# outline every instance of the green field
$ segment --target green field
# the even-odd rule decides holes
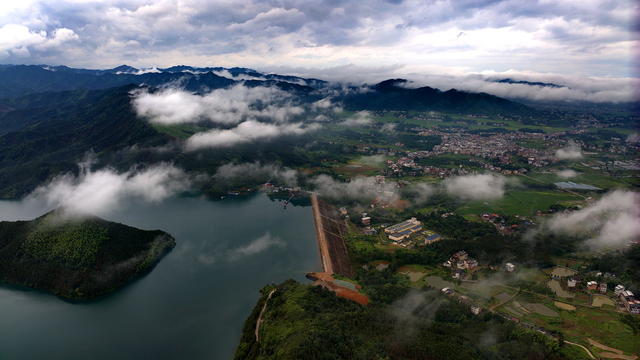
[[[484,213],[496,213],[506,215],[520,215],[527,216],[534,215],[537,210],[545,211],[552,205],[567,202],[574,202],[583,200],[582,197],[568,193],[556,191],[520,190],[508,190],[501,199],[490,201],[481,201],[477,200],[466,203],[457,208],[457,212],[462,215],[476,215]]]
[[[608,346],[622,350],[629,354],[640,354],[640,336],[634,333],[630,327],[620,321],[621,314],[615,312],[579,306],[573,311],[563,310],[554,306],[553,301],[547,298],[538,297],[530,294],[524,294],[497,309],[503,311],[509,306],[513,307],[512,301],[537,303],[542,304],[558,313],[559,317],[546,316],[533,312],[519,316],[520,320],[535,324],[550,330],[554,330],[562,332],[567,340],[577,342],[589,347],[586,338],[591,338]]]

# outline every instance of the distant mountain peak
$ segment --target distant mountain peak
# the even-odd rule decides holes
[[[385,80],[373,86],[372,88],[377,91],[382,92],[391,91],[399,89],[405,89],[407,84],[411,82],[406,79],[397,78],[395,79],[391,79]]]
[[[136,68],[132,67],[128,65],[123,64],[112,69],[106,70],[107,72],[118,73],[131,73],[129,74],[137,73],[139,70]]]

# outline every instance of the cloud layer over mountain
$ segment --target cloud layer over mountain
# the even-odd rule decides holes
[[[317,130],[320,126],[316,124],[305,125],[301,123],[277,124],[264,123],[253,120],[248,120],[231,129],[215,129],[204,132],[200,132],[195,134],[188,139],[186,143],[186,150],[191,151],[206,148],[215,148],[228,147],[239,144],[248,143],[253,141],[273,138],[286,135],[300,135],[310,131]]]
[[[168,88],[152,93],[143,90],[134,92],[132,102],[134,108],[138,115],[154,123],[169,125],[188,123],[209,122],[216,126],[224,125],[233,127],[215,128],[197,133],[186,140],[186,150],[191,151],[207,148],[221,148],[288,135],[298,135],[319,129],[320,125],[314,123],[290,122],[293,118],[302,114],[309,109],[293,103],[293,95],[273,87],[248,87],[240,84],[230,88],[218,89],[202,95],[190,93],[182,89]],[[316,103],[311,104],[310,109],[336,111],[328,100],[320,106]]]
[[[186,0],[182,1],[94,0],[29,0],[2,2],[0,10],[0,61],[5,63],[60,64],[88,67],[111,67],[124,63],[144,67],[186,64],[205,66],[245,66],[266,70],[312,70],[322,75],[360,76],[368,79],[383,74],[437,74],[460,75],[489,71],[503,73],[511,69],[543,75],[567,74],[581,80],[586,76],[596,80],[579,82],[587,85],[566,84],[568,88],[533,88],[515,84],[498,84],[466,78],[455,87],[504,95],[563,99],[569,98],[592,99],[619,97],[618,93],[628,94],[628,77],[636,76],[632,54],[637,42],[638,28],[634,24],[639,9],[633,0],[539,1],[502,0],[494,1],[409,0],[401,1],[374,0],[363,2],[339,0],[328,3],[301,0],[281,1],[245,0],[241,2]],[[593,81],[604,83],[612,76],[626,83],[623,89],[614,81],[608,86],[589,84]],[[599,91],[584,91],[599,86]]]
[[[293,97],[288,93],[273,87],[249,87],[238,85],[230,88],[217,89],[203,95],[193,94],[183,90],[174,88],[165,89],[154,93],[143,91],[135,93],[133,100],[134,107],[139,116],[147,117],[149,121],[165,125],[187,123],[195,123],[201,121],[208,121],[219,124],[236,124],[247,119],[268,118],[278,122],[288,121],[291,117],[302,114],[304,109],[287,101]]]

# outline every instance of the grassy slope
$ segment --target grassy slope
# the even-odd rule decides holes
[[[527,331],[488,315],[478,317],[470,314],[466,306],[447,300],[434,292],[416,292],[413,298],[425,300],[422,304],[395,303],[390,305],[375,303],[365,307],[337,297],[332,293],[317,287],[287,281],[279,286],[267,305],[260,331],[260,343],[255,340],[255,324],[272,285],[261,290],[263,295],[246,322],[241,341],[236,353],[235,359],[499,359],[568,359],[573,352],[556,346],[555,342],[541,335]],[[485,338],[490,332],[491,341],[478,341]],[[404,307],[404,316],[395,315]],[[427,304],[439,304],[432,307]]]
[[[137,118],[130,104],[129,87],[125,87],[85,93],[81,92],[68,92],[54,96],[55,101],[46,101],[37,97],[29,98],[32,103],[22,105],[26,109],[37,109],[33,112],[18,118],[32,124],[0,136],[0,198],[19,198],[50,178],[58,174],[76,170],[78,161],[82,159],[88,151],[93,151],[100,156],[104,154],[116,156],[120,162],[128,154],[124,150],[133,146],[140,147],[162,145],[171,138],[159,133],[144,120]],[[0,131],[6,117],[10,114],[0,114]]]

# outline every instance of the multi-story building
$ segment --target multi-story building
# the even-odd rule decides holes
[[[416,232],[422,230],[422,223],[414,217],[407,220],[397,224],[390,226],[385,229],[385,233],[387,234],[389,239],[395,242],[399,242],[409,237]]]
[[[640,314],[640,300],[637,300],[633,293],[629,290],[625,290],[620,293],[619,297],[621,301],[629,313]]]

